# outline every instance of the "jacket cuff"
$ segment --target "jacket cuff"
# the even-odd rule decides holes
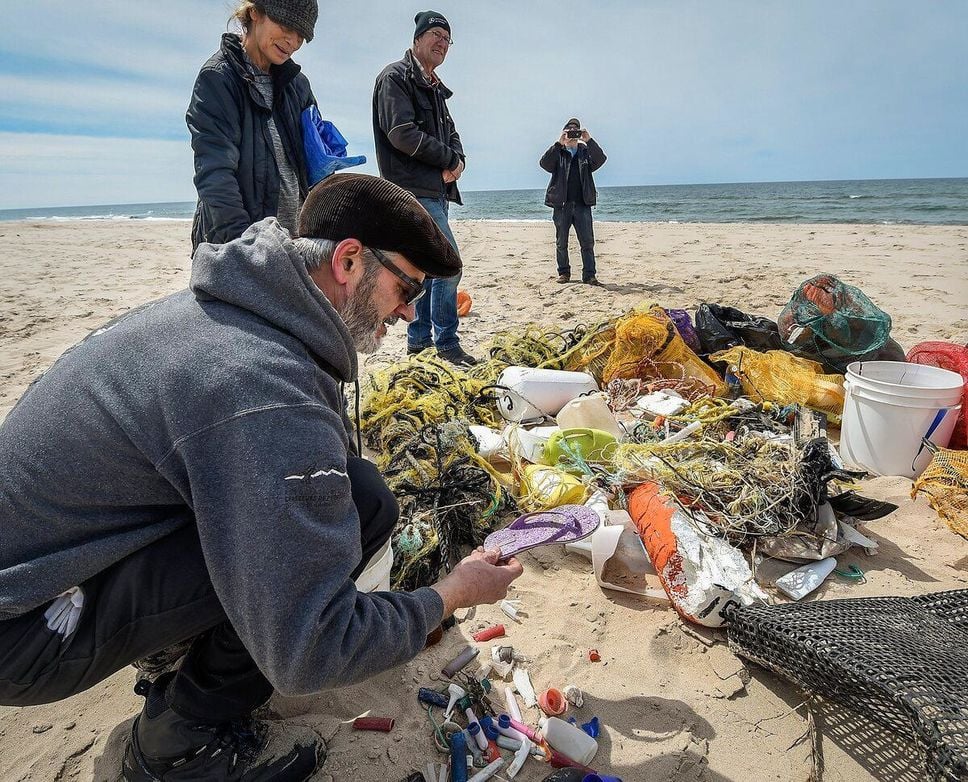
[[[421,587],[411,593],[418,601],[423,611],[427,629],[425,634],[428,634],[442,623],[444,606],[441,596],[433,589],[429,587]]]

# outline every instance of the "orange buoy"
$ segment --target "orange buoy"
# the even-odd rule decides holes
[[[456,299],[457,303],[457,309],[458,315],[462,317],[468,314],[472,306],[472,297],[464,290],[458,290]]]

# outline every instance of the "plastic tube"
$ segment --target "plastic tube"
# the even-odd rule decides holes
[[[479,724],[475,722],[470,725],[463,734],[467,737],[466,742],[467,749],[472,753],[475,766],[483,765],[483,756],[481,750],[478,745],[475,737],[480,734],[480,728]]]
[[[482,752],[486,751],[488,747],[487,742],[487,738],[484,734],[480,724],[472,709],[468,708],[465,711],[468,721],[468,733],[475,741],[476,745]]]
[[[450,735],[451,765],[451,782],[467,782],[466,738],[463,732],[458,732]]]
[[[478,655],[480,650],[476,648],[468,646],[456,657],[452,660],[443,668],[441,672],[444,677],[450,679],[454,676],[474,659]]]
[[[505,735],[499,735],[496,740],[498,747],[514,752],[516,752],[522,746],[522,742],[511,738]]]
[[[498,758],[483,769],[475,774],[467,782],[485,782],[490,779],[504,766],[505,762],[503,758]]]
[[[479,722],[485,735],[488,740],[494,740],[498,738],[499,732],[490,715],[486,715],[480,719]]]
[[[520,721],[522,720],[522,714],[515,698],[513,689],[509,686],[505,688],[505,697],[508,713],[511,717]]]
[[[527,737],[530,741],[539,742],[540,738],[537,734],[536,730],[513,718],[510,721],[510,726]]]
[[[390,732],[394,726],[394,719],[383,717],[358,717],[353,721],[352,726],[354,730],[385,732]]]

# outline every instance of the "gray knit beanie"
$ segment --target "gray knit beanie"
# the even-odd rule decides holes
[[[312,41],[314,34],[314,27],[318,17],[318,8],[316,0],[256,0],[256,5],[262,8],[267,15],[274,21],[279,24],[292,29],[302,36],[306,42]]]

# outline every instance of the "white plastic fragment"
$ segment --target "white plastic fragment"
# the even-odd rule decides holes
[[[577,708],[582,708],[584,700],[583,693],[576,685],[571,684],[564,687],[563,694],[568,702]]]
[[[839,530],[841,534],[847,541],[864,549],[868,555],[873,555],[878,551],[879,544],[866,536],[854,527],[841,521],[839,524]]]
[[[635,410],[639,415],[664,416],[674,415],[688,406],[689,402],[674,392],[656,391],[638,398],[635,404]]]
[[[512,675],[512,680],[518,692],[528,707],[533,707],[537,706],[537,697],[529,676],[528,671],[522,667],[516,666]]]
[[[835,558],[830,557],[817,562],[813,562],[798,568],[782,576],[775,581],[775,586],[782,592],[794,600],[798,600],[806,596],[819,587],[835,568],[837,563]]]
[[[470,432],[477,444],[477,452],[485,459],[489,459],[499,454],[504,446],[504,440],[501,434],[487,427],[478,425],[470,425],[468,428]]]
[[[500,609],[511,619],[518,622],[520,621],[518,614],[521,600],[513,599],[503,599],[500,604]]]

